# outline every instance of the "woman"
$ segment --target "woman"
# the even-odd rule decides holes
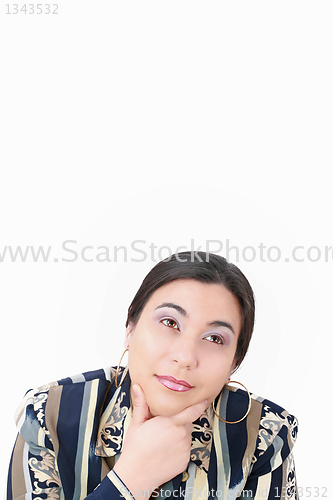
[[[292,448],[296,439],[297,420],[284,409],[245,390],[228,385],[231,375],[240,365],[247,351],[254,326],[254,298],[250,284],[238,268],[216,254],[182,252],[160,262],[148,273],[129,308],[126,325],[125,350],[117,367],[83,374],[56,382],[27,393],[17,413],[18,435],[10,465],[8,480],[8,500],[29,499],[73,499],[106,500],[177,497],[234,499],[240,497],[260,499],[297,498],[297,493]],[[126,369],[120,367],[123,356],[128,350],[128,365]]]

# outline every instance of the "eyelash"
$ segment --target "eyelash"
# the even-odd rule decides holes
[[[215,338],[219,339],[220,342],[211,342],[214,343],[221,345],[224,345],[224,339],[220,336],[216,334],[211,334],[207,336],[206,339],[209,337],[217,337]]]
[[[176,329],[175,327],[177,327],[177,329],[179,329],[179,325],[178,324],[174,319],[170,318],[165,318],[161,320],[161,323],[165,326],[169,328]],[[211,341],[209,342],[215,343],[219,345],[224,345],[224,338],[216,334],[211,334],[204,338],[206,339],[210,337],[219,339],[220,342],[215,342]],[[165,322],[172,322],[176,325],[174,326],[170,326],[164,323]]]
[[[165,318],[161,320],[161,323],[168,327],[175,329],[175,327],[170,327],[170,326],[165,324],[164,322],[168,321],[169,322],[171,321],[175,323],[176,326],[179,330],[179,326],[175,320],[171,318]]]

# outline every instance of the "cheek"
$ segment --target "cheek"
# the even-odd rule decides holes
[[[205,357],[205,373],[207,377],[207,386],[211,387],[213,391],[219,391],[225,384],[230,376],[232,370],[233,364],[233,357],[232,353],[228,353],[228,355],[220,355],[218,356],[214,355]]]
[[[154,352],[167,352],[170,347],[170,342],[171,338],[157,326],[147,327],[144,330],[136,332],[132,339],[133,349],[139,352],[148,357]]]
[[[164,342],[162,337],[158,337],[154,335],[147,329],[143,331],[136,331],[133,336],[129,340],[129,362],[130,368],[137,371],[139,368],[142,373],[146,367],[151,366],[164,354],[168,352],[168,345]]]

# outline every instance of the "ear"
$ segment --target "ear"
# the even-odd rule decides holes
[[[124,345],[125,348],[128,347],[130,340],[131,335],[133,334],[135,325],[131,322],[130,322],[126,328],[125,334]]]

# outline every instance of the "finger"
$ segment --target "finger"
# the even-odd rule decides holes
[[[207,400],[205,400],[190,406],[186,408],[179,413],[175,415],[172,417],[177,425],[183,425],[187,424],[192,423],[196,420],[202,415],[205,410],[207,406]]]
[[[139,384],[133,384],[132,388],[133,402],[133,410],[132,421],[136,424],[141,424],[149,419],[149,408],[147,404],[143,390]]]

